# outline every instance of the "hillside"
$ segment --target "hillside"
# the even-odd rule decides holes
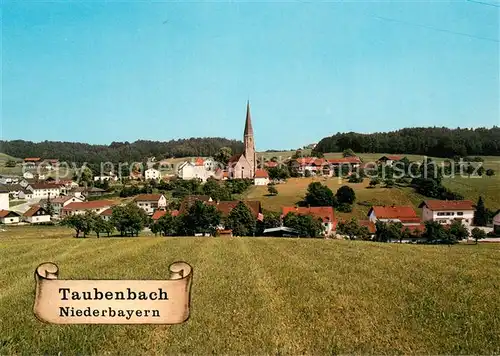
[[[132,238],[73,239],[69,238],[25,239],[14,233],[0,232],[0,267],[3,272],[0,278],[0,354],[208,354],[334,354],[357,353],[388,354],[487,354],[500,352],[500,335],[497,331],[500,321],[499,268],[499,246],[486,244],[462,246],[424,246],[309,239],[217,238]],[[185,324],[170,326],[49,325],[38,322],[32,313],[34,284],[33,271],[40,262],[53,261],[59,265],[61,279],[165,279],[170,262],[183,259],[194,267],[191,317]],[[59,235],[68,236],[68,231]]]

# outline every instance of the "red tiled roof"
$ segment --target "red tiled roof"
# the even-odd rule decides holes
[[[328,222],[332,222],[335,227],[336,223],[333,207],[282,207],[282,216],[286,216],[289,212],[302,215],[311,215],[318,218],[321,218],[324,223]]]
[[[204,160],[201,158],[197,158],[194,163],[196,166],[200,166],[204,165]]]
[[[426,200],[419,205],[419,209],[425,206],[429,209],[433,211],[448,210],[474,210],[474,203],[469,200]]]
[[[68,204],[65,208],[64,206],[63,210],[78,210],[95,209],[107,207],[110,207],[116,205],[113,201],[105,200],[94,200],[96,201],[80,202],[75,202]]]
[[[162,217],[163,216],[167,214],[167,211],[165,210],[157,210],[153,213],[152,218],[155,221]],[[170,213],[171,216],[175,216],[174,217],[179,215],[179,211],[177,210],[172,210]]]
[[[75,197],[72,196],[61,196],[51,199],[50,200],[51,203],[64,203],[69,200]]]
[[[112,212],[113,212],[112,208],[109,208],[100,213],[101,216],[112,216]]]
[[[383,160],[385,158],[389,160],[398,161],[402,159],[403,158],[402,156],[392,155],[386,155],[388,156],[383,156],[378,160]]]
[[[409,206],[373,206],[368,213],[368,217],[374,210],[376,218],[381,219],[397,219],[414,218],[418,218],[418,217],[413,207]]]
[[[2,218],[6,217],[10,214],[15,214],[16,216],[20,216],[19,215],[17,212],[6,210],[0,210],[0,218]]]
[[[259,170],[256,170],[255,174],[255,178],[269,178],[269,175],[267,171],[262,169],[257,169]]]
[[[420,223],[421,221],[422,220],[418,217],[409,217],[405,218],[400,218],[400,221],[403,223]]]
[[[171,213],[172,217],[173,215],[174,217],[179,215],[179,210],[172,210]]]
[[[136,201],[157,201],[164,195],[160,194],[140,194],[133,200]]]
[[[41,160],[41,158],[39,157],[27,157],[29,158],[25,158],[24,161],[27,162],[36,162]]]
[[[40,210],[42,210],[44,213],[44,215],[48,215],[46,211],[41,206],[37,205],[34,205],[30,207],[30,209],[23,214],[26,217],[30,217],[34,215],[34,214]]]
[[[278,163],[277,162],[269,161],[270,162],[266,162],[265,165],[266,166],[270,168],[273,168],[278,166]]]

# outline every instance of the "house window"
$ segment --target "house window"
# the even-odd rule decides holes
[[[442,216],[445,214],[441,212],[438,212],[437,214],[438,216]]]
[[[458,217],[459,216],[463,216],[463,212],[457,212]]]

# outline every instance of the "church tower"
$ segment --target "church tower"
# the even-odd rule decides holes
[[[247,101],[247,108],[245,125],[244,134],[244,155],[246,159],[250,165],[251,178],[253,178],[255,174],[257,162],[255,148],[254,135],[251,120],[250,108],[249,101]]]

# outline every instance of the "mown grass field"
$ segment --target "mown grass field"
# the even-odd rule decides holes
[[[492,244],[461,246],[423,246],[328,240],[253,238],[100,238],[76,239],[64,237],[52,238],[35,238],[27,232],[16,238],[10,233],[0,232],[0,354],[150,354],[324,354],[355,353],[488,354],[500,352],[500,273],[500,247]],[[50,325],[39,322],[32,313],[34,293],[34,270],[41,262],[51,261],[58,265],[62,279],[112,278],[117,279],[152,279],[165,278],[170,262],[183,259],[194,267],[191,317],[185,324],[169,326]],[[66,231],[49,228],[53,237],[66,235]]]

